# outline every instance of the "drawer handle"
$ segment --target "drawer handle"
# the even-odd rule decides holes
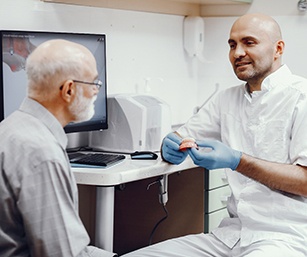
[[[225,172],[221,173],[221,180],[227,182],[227,177]]]
[[[224,204],[226,204],[228,200],[228,197],[230,196],[226,195],[225,196],[221,196],[220,199],[220,201]]]

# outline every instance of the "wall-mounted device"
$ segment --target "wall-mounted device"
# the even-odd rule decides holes
[[[183,31],[183,40],[184,48],[187,52],[189,56],[193,57],[194,56],[201,56],[204,46],[204,22],[203,18],[196,16],[188,16],[184,18]]]
[[[297,3],[298,9],[298,10],[302,12],[306,12],[307,8],[307,0],[299,0],[298,5]]]

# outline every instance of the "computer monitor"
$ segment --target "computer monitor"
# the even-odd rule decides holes
[[[96,100],[95,105],[95,114],[90,121],[75,123],[70,123],[64,128],[66,133],[77,132],[82,132],[107,129],[108,125],[107,120],[107,104],[106,71],[106,36],[103,34],[90,34],[59,32],[25,31],[4,30],[0,31],[1,37],[0,41],[2,52],[0,59],[0,67],[1,71],[0,80],[0,122],[14,111],[18,109],[26,94],[27,86],[27,79],[25,71],[25,64],[27,57],[37,46],[45,41],[52,39],[66,39],[84,45],[92,52],[96,59],[99,78],[103,83]]]

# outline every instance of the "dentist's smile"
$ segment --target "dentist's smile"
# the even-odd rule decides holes
[[[235,62],[235,66],[238,67],[246,66],[252,63],[250,62],[245,62],[247,61],[243,62],[241,61],[239,62]]]

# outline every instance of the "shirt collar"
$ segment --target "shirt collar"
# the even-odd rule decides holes
[[[60,123],[46,108],[36,101],[32,99],[28,98],[25,98],[22,103],[19,109],[20,111],[25,112],[35,117],[41,121],[50,131],[54,136],[64,150],[66,149],[67,143],[68,140],[63,128]]]
[[[277,86],[280,86],[288,83],[289,78],[291,78],[291,74],[292,74],[288,67],[284,64],[278,69],[274,72],[272,73],[263,80],[261,87],[261,91],[255,91],[252,93],[250,92],[249,87],[247,83],[245,85],[245,90],[244,94],[248,101],[251,102],[252,100],[252,96],[255,95],[262,94],[262,93],[270,90]]]
[[[244,86],[244,95],[246,99],[250,102],[252,101],[252,96],[247,82]]]
[[[288,79],[291,78],[291,72],[287,66],[288,65],[282,65],[281,67],[274,72],[272,73],[264,79],[261,86],[261,90],[264,91],[262,90],[268,91],[277,86],[287,83]]]

